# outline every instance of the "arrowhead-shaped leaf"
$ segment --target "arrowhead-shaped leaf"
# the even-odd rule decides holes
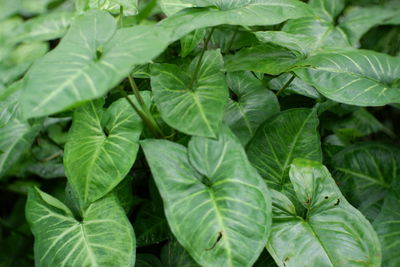
[[[371,220],[375,219],[381,209],[385,197],[392,187],[392,183],[400,178],[400,153],[397,149],[382,144],[374,143],[361,143],[349,147],[335,155],[332,160],[332,165],[336,171],[335,178],[347,194],[349,199],[365,216]]]
[[[361,106],[380,106],[392,103],[400,103],[400,84],[399,80],[400,74],[400,59],[376,52],[363,50],[334,50],[319,53],[309,58],[303,62],[303,68],[296,69],[295,72],[301,79],[313,86],[322,94],[328,98],[342,103]]]
[[[379,240],[373,228],[363,215],[348,203],[341,193],[327,169],[320,163],[302,159],[293,161],[290,171],[290,178],[298,200],[306,210],[305,215],[297,214],[294,206],[289,199],[277,191],[273,191],[273,211],[274,217],[272,235],[268,243],[267,248],[279,266],[343,266],[380,266],[381,256]]]
[[[270,91],[266,89],[262,82],[255,77],[251,72],[235,72],[227,74],[227,82],[230,89],[238,98],[235,100],[230,99],[226,109],[224,121],[236,135],[244,146],[245,146],[255,133],[257,129],[266,119],[279,112],[280,107],[276,96]]]
[[[151,84],[155,102],[165,122],[174,128],[187,134],[211,137],[216,137],[220,127],[224,114],[224,110],[228,97],[228,92],[224,75],[221,70],[223,66],[223,60],[219,50],[214,50],[205,52],[196,80],[192,84],[192,78],[196,69],[199,57],[196,57],[191,63],[187,72],[175,65],[167,64],[157,64],[152,66],[152,71]],[[192,88],[189,87],[193,84]]]
[[[265,245],[269,234],[270,222],[270,205],[269,194],[265,184],[254,168],[250,164],[240,143],[225,126],[218,140],[201,137],[192,137],[188,149],[181,145],[163,140],[146,140],[142,142],[142,146],[156,183],[164,202],[165,213],[172,231],[178,240],[198,263],[203,266],[250,266],[255,262]]]
[[[100,97],[126,77],[135,65],[146,63],[163,51],[168,44],[166,34],[160,27],[146,26],[138,26],[116,30],[116,23],[114,18],[106,12],[98,11],[89,11],[75,20],[67,34],[56,48],[34,64],[26,77],[27,81],[22,100],[25,117],[38,117],[61,111],[85,101]]]
[[[77,109],[74,114],[72,126],[69,133],[69,138],[65,148],[64,163],[67,176],[72,187],[85,205],[102,197],[112,190],[128,173],[136,158],[136,154],[139,147],[138,142],[142,129],[142,124],[141,120],[125,99],[120,99],[115,102],[105,110],[103,107],[104,101],[100,99],[91,102]],[[149,100],[148,94],[146,99]]]
[[[35,266],[124,266],[129,267],[133,266],[135,259],[135,237],[132,227],[127,218],[124,211],[119,205],[114,195],[107,196],[89,205],[83,213],[81,222],[75,219],[70,209],[58,200],[34,187],[29,193],[26,209],[26,216],[35,237]]]

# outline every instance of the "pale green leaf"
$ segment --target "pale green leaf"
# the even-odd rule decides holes
[[[175,65],[169,64],[156,64],[152,66],[152,71],[151,84],[155,102],[159,110],[164,121],[172,127],[187,134],[211,137],[216,137],[223,119],[225,105],[228,98],[228,92],[224,76],[221,70],[223,66],[223,60],[219,50],[214,50],[205,52],[196,80],[192,82],[193,77],[199,57],[194,58],[187,71]],[[189,87],[193,84],[192,88]]]
[[[50,114],[70,108],[85,101],[97,98],[103,95],[127,76],[135,65],[146,63],[163,51],[167,45],[166,33],[158,27],[150,26],[137,26],[116,30],[116,23],[113,17],[106,12],[98,11],[90,11],[75,19],[69,31],[56,48],[34,64],[26,76],[27,81],[22,100],[25,117],[36,117]]]
[[[163,199],[165,212],[171,229],[177,239],[195,260],[202,266],[252,266],[265,246],[269,234],[270,224],[270,203],[269,194],[265,184],[254,168],[250,164],[241,145],[228,128],[224,127],[217,140],[203,137],[193,137],[189,143],[188,149],[181,145],[163,140],[148,140],[142,141],[142,146],[158,188]]]
[[[310,53],[313,46],[316,41],[316,37],[299,34],[293,34],[281,31],[265,31],[263,32],[256,32],[255,34],[258,40],[262,42],[268,43],[272,43],[298,52],[304,55],[306,55]]]
[[[236,135],[244,146],[245,146],[254,135],[258,127],[271,116],[279,112],[280,107],[276,96],[270,91],[266,89],[262,82],[255,77],[251,72],[234,72],[227,74],[227,80],[228,86],[238,99],[234,100],[229,100],[225,113],[224,121]]]
[[[159,0],[158,2],[163,12],[168,16],[170,16],[178,12],[183,9],[191,7],[195,6],[194,5],[190,3],[186,3],[182,0]]]
[[[293,267],[304,266],[380,266],[381,254],[379,240],[371,225],[359,211],[350,205],[341,193],[329,172],[324,166],[317,162],[301,159],[297,159],[292,163],[290,171],[290,178],[295,190],[298,201],[303,205],[307,213],[303,216],[297,212],[289,199],[282,194],[273,190],[273,211],[274,217],[272,235],[268,243],[267,248],[279,266]]]
[[[328,98],[341,103],[362,106],[380,106],[392,103],[400,103],[400,86],[399,82],[400,72],[400,59],[388,55],[366,50],[333,50],[319,53],[307,59],[303,64],[309,67],[301,67],[294,72],[306,82],[313,86],[322,94]]]
[[[26,208],[26,216],[35,237],[35,266],[125,266],[129,267],[133,266],[135,259],[135,238],[132,227],[123,210],[119,205],[114,195],[109,195],[91,204],[82,213],[82,220],[80,221],[74,218],[70,209],[58,200],[36,188],[30,190]]]
[[[306,83],[300,79],[296,77],[293,80],[290,84],[284,91],[282,95],[289,94],[297,94],[316,99],[318,99],[321,97],[319,93],[311,86]],[[271,80],[268,84],[269,88],[272,90],[278,91],[284,87],[287,82],[291,79],[292,75],[289,73],[284,73],[278,77]]]
[[[345,0],[309,0],[309,5],[314,9],[316,14],[326,20],[334,22],[335,18],[341,13],[345,6]]]
[[[108,11],[111,13],[115,14],[119,14],[121,9],[122,7],[123,9],[123,13],[125,16],[129,16],[136,15],[138,12],[138,0],[86,0],[88,9],[96,9]]]
[[[69,132],[69,139],[65,146],[64,164],[68,180],[80,199],[81,199],[85,205],[102,197],[112,190],[128,173],[134,162],[139,147],[138,142],[142,129],[142,123],[139,117],[129,104],[126,99],[119,99],[106,109],[103,108],[104,100],[100,99],[89,103],[77,109],[74,114],[72,127]],[[146,95],[146,100],[149,100],[149,95]]]

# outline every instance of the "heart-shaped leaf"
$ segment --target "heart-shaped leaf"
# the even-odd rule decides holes
[[[379,240],[372,226],[360,212],[348,203],[341,193],[327,169],[320,163],[303,159],[297,159],[291,164],[290,177],[298,200],[306,210],[305,215],[299,214],[289,199],[281,193],[273,190],[273,211],[274,217],[272,235],[268,243],[267,248],[279,266],[286,267],[306,265],[307,266],[380,266],[381,256]]]
[[[268,238],[270,225],[270,203],[268,191],[265,184],[254,168],[250,164],[240,143],[225,126],[220,133],[218,140],[201,137],[192,137],[188,149],[181,145],[163,140],[148,140],[142,141],[142,146],[158,188],[163,199],[165,212],[171,229],[177,239],[201,266],[251,266],[256,260],[263,249]]]
[[[211,137],[216,137],[220,127],[223,118],[224,110],[228,97],[228,92],[224,76],[221,71],[223,64],[222,56],[218,50],[214,50],[205,52],[199,69],[197,69],[197,65],[201,56],[196,57],[191,63],[187,72],[175,65],[167,64],[157,64],[152,66],[152,71],[151,84],[155,102],[165,122],[171,126],[187,134]],[[197,78],[193,81],[196,70],[198,71]]]
[[[116,30],[116,23],[114,18],[108,13],[101,11],[90,11],[76,18],[66,36],[54,50],[36,62],[28,73],[26,79],[26,87],[21,101],[25,117],[34,117],[43,116],[70,108],[82,102],[100,97],[126,77],[135,65],[146,63],[163,51],[168,44],[167,34],[160,27],[146,26],[138,26]]]
[[[86,210],[82,213],[82,221],[75,219],[70,209],[57,199],[43,192],[38,189],[34,188],[29,193],[26,209],[26,216],[35,237],[35,266],[124,266],[129,267],[133,266],[135,259],[135,237],[132,227],[127,218],[123,209],[119,206],[118,201],[114,195],[109,195],[89,205]]]
[[[134,162],[139,147],[138,143],[140,135],[142,131],[142,123],[140,118],[125,99],[120,99],[116,101],[106,110],[103,108],[104,100],[100,99],[82,106],[75,111],[73,119],[73,124],[69,132],[69,139],[65,146],[64,164],[68,180],[75,191],[84,204],[88,204],[102,197],[112,190],[128,173]],[[144,95],[147,101],[149,101],[149,95]]]

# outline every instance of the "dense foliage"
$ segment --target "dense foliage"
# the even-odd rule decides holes
[[[396,0],[146,0],[0,0],[0,266],[152,266],[156,267],[221,266],[400,266],[400,1]]]

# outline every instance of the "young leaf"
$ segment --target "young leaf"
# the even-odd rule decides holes
[[[315,110],[303,109],[293,109],[284,111],[265,122],[258,130],[255,136],[248,145],[247,152],[249,159],[266,181],[267,183],[272,185],[277,189],[290,184],[288,173],[290,165],[294,158],[301,157],[322,162],[322,154],[320,146],[319,134],[317,130],[318,122],[318,117]]]
[[[297,158],[293,163],[290,170],[290,178],[295,190],[297,198],[307,210],[304,218],[299,216],[290,200],[282,194],[273,190],[273,208],[274,220],[271,238],[267,244],[267,248],[279,266],[289,267],[302,265],[313,266],[380,266],[381,256],[379,240],[372,226],[358,210],[351,206],[343,196],[326,168],[317,162]]]
[[[224,110],[228,97],[228,92],[224,76],[221,71],[223,64],[222,56],[218,50],[214,50],[205,52],[199,70],[196,67],[201,56],[196,57],[191,63],[187,73],[176,65],[166,64],[156,64],[152,66],[152,71],[151,84],[155,102],[165,122],[174,128],[187,134],[211,137],[216,137],[218,133],[223,117]],[[198,71],[197,78],[195,76],[195,71]]]
[[[400,60],[397,58],[371,51],[363,50],[334,50],[319,53],[307,59],[303,64],[309,67],[301,67],[294,72],[306,82],[313,86],[322,94],[328,98],[341,103],[362,106],[380,106],[392,103],[400,103],[400,86],[399,82],[400,72]]]
[[[276,96],[270,91],[263,86],[262,81],[258,80],[251,72],[235,72],[227,74],[227,82],[229,87],[238,99],[234,100],[230,99],[226,109],[224,121],[236,135],[244,146],[245,146],[252,137],[259,126],[271,116],[279,112],[280,107]]]
[[[312,11],[307,5],[299,1],[295,0],[261,1],[257,0],[241,0],[237,1],[230,1],[229,6],[225,5],[226,9],[222,10],[207,7],[201,8],[193,8],[185,10],[171,16],[159,24],[164,28],[171,33],[171,41],[177,40],[196,29],[215,26],[223,24],[248,26],[261,25],[269,25],[278,24],[289,19],[293,19],[308,16],[312,16]],[[193,5],[191,1],[180,1],[178,2],[188,3]],[[211,1],[216,4],[219,1]],[[204,3],[199,2],[201,7]],[[210,1],[205,5],[210,5]],[[224,3],[225,1],[220,2]]]
[[[393,267],[399,266],[400,262],[400,256],[398,252],[400,249],[400,196],[399,192],[400,188],[397,184],[396,191],[389,194],[386,198],[381,211],[376,219],[373,223],[381,242],[383,254],[382,266]]]
[[[381,209],[386,194],[391,190],[393,182],[400,178],[400,152],[395,148],[381,144],[375,143],[360,143],[347,148],[335,155],[332,160],[332,165],[336,171],[335,178],[349,196],[349,198],[354,204],[367,218],[371,220],[375,219]]]
[[[164,202],[165,213],[172,231],[178,240],[198,263],[203,266],[251,266],[256,260],[263,249],[269,235],[270,221],[270,203],[268,191],[264,182],[248,161],[244,151],[238,140],[233,135],[228,128],[224,127],[217,140],[201,137],[192,137],[188,149],[178,144],[163,140],[146,140],[141,143],[152,173]]]
[[[168,43],[167,33],[163,31],[158,27],[150,26],[138,26],[116,30],[116,23],[113,17],[106,12],[98,11],[90,11],[76,18],[70,29],[57,48],[36,62],[28,73],[26,85],[22,99],[24,113],[26,117],[34,117],[43,116],[70,108],[87,100],[91,100],[100,97],[126,77],[136,64],[144,64],[163,51]]]
[[[194,31],[185,36],[180,40],[181,44],[181,57],[186,57],[191,52],[192,52],[205,36],[206,32],[206,30],[204,29],[198,29]]]
[[[140,118],[125,99],[120,99],[112,104],[106,111],[103,108],[104,101],[100,99],[91,102],[77,109],[74,114],[72,126],[69,133],[69,139],[65,146],[64,165],[69,182],[85,205],[102,197],[112,190],[128,173],[134,162],[139,147],[138,143],[142,128],[142,123]],[[145,95],[147,100],[149,100],[149,95]]]
[[[135,259],[135,238],[133,230],[123,210],[119,205],[114,195],[109,195],[89,205],[86,210],[82,213],[82,221],[79,221],[74,218],[70,209],[58,200],[36,188],[30,190],[26,208],[26,216],[35,237],[35,266],[133,266]]]

